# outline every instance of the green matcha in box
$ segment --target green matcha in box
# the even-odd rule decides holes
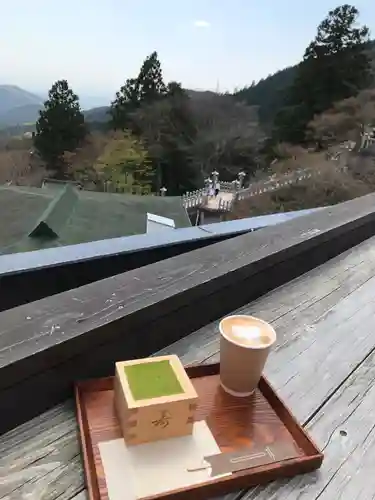
[[[194,414],[197,404],[198,396],[181,362],[177,356],[171,355],[134,360],[116,363],[115,380],[115,407],[125,441],[128,445],[132,445],[191,434],[193,430]]]

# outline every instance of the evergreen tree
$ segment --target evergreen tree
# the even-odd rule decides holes
[[[138,76],[127,80],[116,95],[115,99],[111,104],[110,112],[112,125],[113,129],[120,129],[124,130],[131,125],[131,113],[137,109],[142,104],[150,104],[163,97],[167,94],[167,89],[164,83],[162,74],[161,65],[156,51],[146,58],[142,65]]]
[[[333,103],[357,94],[362,89],[367,87],[371,80],[371,64],[365,50],[369,39],[369,29],[365,26],[356,26],[359,13],[355,7],[345,4],[329,12],[327,18],[319,25],[316,37],[306,49],[302,63],[298,67],[296,77],[287,94],[284,107],[275,119],[276,133],[277,139],[294,143],[303,142],[305,138],[307,124],[312,120],[314,116],[332,107]]]
[[[162,185],[167,186],[170,194],[181,195],[186,192],[195,189],[199,175],[193,160],[191,150],[196,138],[197,131],[190,108],[190,100],[186,92],[182,89],[181,85],[175,82],[168,83],[168,96],[166,106],[167,113],[164,121],[162,141],[163,149],[163,167],[161,171]]]
[[[138,82],[139,102],[148,104],[152,103],[166,95],[167,89],[164,83],[162,73],[161,64],[158,58],[157,52],[154,52],[146,58],[142,65],[138,78]]]
[[[161,186],[167,187],[169,195],[177,195],[194,188],[197,173],[193,163],[189,149],[195,136],[195,127],[189,105],[189,97],[178,82],[171,82],[166,85],[163,80],[161,65],[157,53],[153,52],[143,63],[137,78],[127,80],[125,84],[116,95],[116,99],[112,103],[110,112],[112,117],[112,128],[122,130],[129,129],[136,135],[144,139],[153,165],[152,169],[156,174],[153,180],[153,188],[157,193]]]
[[[139,96],[137,79],[132,78],[127,80],[121,88],[116,94],[116,98],[111,104],[109,112],[110,116],[110,121],[111,127],[115,130],[125,130],[129,127],[131,122],[130,117],[131,113],[139,106]]]
[[[63,157],[65,152],[73,152],[82,142],[86,134],[86,129],[83,114],[81,110],[78,97],[70,88],[66,80],[60,80],[55,83],[49,92],[49,98],[44,104],[44,109],[40,111],[40,115],[36,125],[36,133],[34,139],[34,145],[38,152],[41,159],[45,162],[48,169],[54,170],[57,177],[64,177],[64,164]]]
[[[175,81],[172,81],[168,83],[166,91],[167,96],[171,97],[175,96],[177,97],[181,97],[186,103],[187,101],[188,96],[186,92],[182,87],[181,84]]]
[[[190,108],[190,102],[188,96],[178,83],[172,82],[168,85],[166,97],[151,104],[142,104],[134,115],[134,120],[144,139],[156,173],[154,180],[154,188],[156,192],[163,186],[167,187],[169,195],[178,195],[196,188],[198,173],[191,153],[191,149],[196,138],[196,128]]]

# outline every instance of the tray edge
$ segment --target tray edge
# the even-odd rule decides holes
[[[100,493],[97,476],[95,469],[95,463],[92,463],[88,455],[89,451],[93,449],[93,445],[91,439],[86,437],[85,429],[87,426],[87,414],[84,419],[83,413],[85,413],[84,407],[82,403],[81,390],[82,384],[78,382],[75,386],[75,400],[78,430],[84,472],[85,484],[87,491],[88,500],[100,500]],[[96,492],[94,486],[94,485],[96,485]]]

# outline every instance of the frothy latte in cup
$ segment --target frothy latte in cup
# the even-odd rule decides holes
[[[276,333],[272,326],[266,322],[252,316],[242,315],[235,315],[224,318],[220,323],[219,327],[221,336],[220,341],[220,379],[221,385],[225,391],[234,396],[243,397],[251,395],[257,387],[260,378],[269,353],[272,346],[276,340]]]
[[[268,345],[272,343],[274,338],[274,331],[272,327],[266,323],[250,316],[235,316],[224,318],[221,323],[221,327],[223,334],[230,340],[244,347],[250,346],[255,347],[260,347]]]

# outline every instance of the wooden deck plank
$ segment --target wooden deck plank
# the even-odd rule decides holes
[[[69,401],[38,417],[9,433],[1,441],[0,454],[0,498],[9,500],[24,499],[30,499],[40,500],[46,498],[68,500],[78,492],[82,490],[83,480],[81,461],[79,456],[75,417],[73,403]]]
[[[233,313],[252,314],[272,323],[278,329],[278,346],[283,335],[288,331],[295,329],[315,320],[346,297],[350,295],[375,275],[375,238],[372,238],[313,270],[233,312]],[[217,321],[207,325],[174,344],[185,353],[189,352],[189,357],[194,359],[194,352],[212,361],[212,352],[217,353],[219,349],[218,322]]]
[[[373,307],[372,292],[375,288],[375,260],[374,239],[362,243],[357,247],[241,309],[258,315],[274,323],[278,332],[278,343],[267,369],[267,374],[301,420],[305,421],[315,412],[371,350],[375,343],[371,336],[370,318]],[[84,500],[83,479],[73,406],[72,402],[67,402],[3,436],[0,441],[0,499],[5,500],[58,500]],[[187,363],[217,360],[218,354],[217,322],[209,325],[162,351],[178,354]],[[363,325],[354,342],[350,342],[350,333],[359,325]],[[318,367],[322,370],[320,379],[326,383],[317,384],[316,377]]]
[[[344,383],[326,405],[316,416],[307,427],[314,437],[318,445],[324,450],[325,458],[321,469],[317,472],[297,477],[290,481],[279,481],[264,487],[257,487],[245,494],[242,500],[267,500],[286,499],[291,500],[312,499],[327,500],[335,499],[350,500],[373,500],[375,492],[375,477],[374,473],[375,453],[375,425],[374,418],[375,396],[375,352],[372,352],[364,362]]]

